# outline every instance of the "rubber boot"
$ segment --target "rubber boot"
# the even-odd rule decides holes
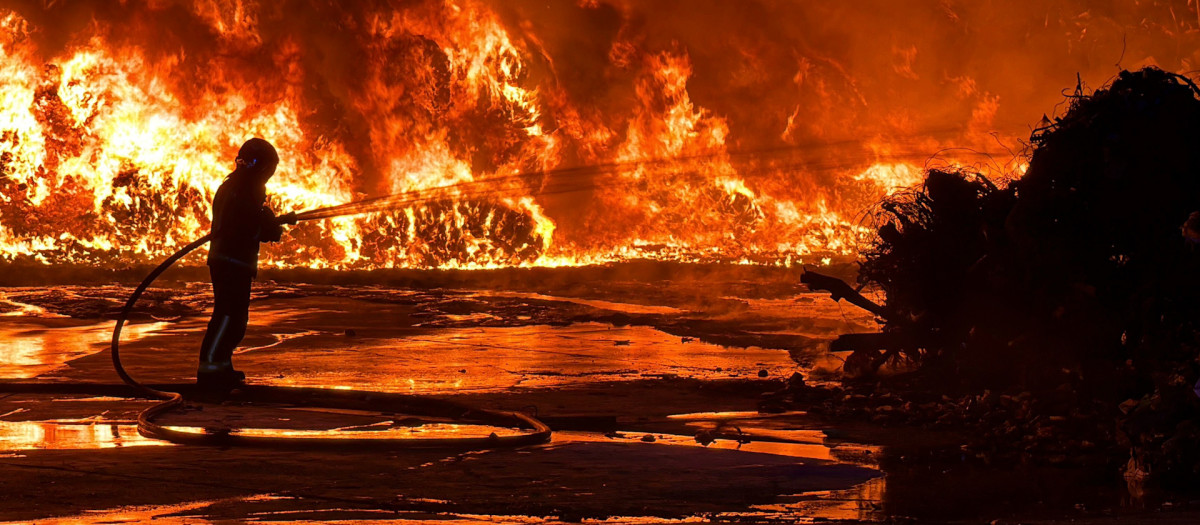
[[[228,365],[228,373],[236,383],[243,383],[246,377],[244,373],[233,368],[232,361],[232,356],[237,347],[244,338],[246,331],[248,319],[244,317],[229,317],[228,326],[226,329],[221,331],[222,339],[221,343],[217,347],[217,362]]]
[[[241,339],[239,332],[244,333],[244,328],[239,329],[238,320],[231,316],[225,315],[213,318],[210,322],[201,347],[197,377],[197,385],[206,389],[229,389],[244,383],[245,374],[233,368],[231,360],[232,353]]]

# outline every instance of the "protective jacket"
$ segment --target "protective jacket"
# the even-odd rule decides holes
[[[240,177],[235,174],[227,178],[216,192],[213,203],[212,238],[207,262],[210,267],[230,270],[239,273],[247,273],[252,276],[256,275],[260,242],[275,242],[281,239],[282,228],[273,212],[265,206],[265,184],[258,183],[250,177]]]

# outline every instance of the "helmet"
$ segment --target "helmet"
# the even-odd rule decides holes
[[[273,172],[279,161],[278,155],[274,147],[264,139],[255,137],[248,140],[240,147],[236,161],[238,168],[250,168],[265,169],[269,172]]]

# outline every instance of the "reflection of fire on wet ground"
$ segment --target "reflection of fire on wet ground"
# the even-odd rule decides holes
[[[148,439],[137,434],[136,427],[129,422],[116,423],[101,421],[73,420],[75,421],[0,421],[0,457],[19,455],[18,451],[36,449],[93,449],[151,445],[169,445],[169,443]],[[8,417],[14,414],[4,414],[0,417]]]
[[[310,386],[339,385],[421,393],[500,389],[516,386],[556,386],[583,381],[667,376],[702,379],[756,377],[764,369],[770,378],[786,377],[825,358],[821,345],[840,331],[869,329],[869,317],[806,293],[798,298],[763,297],[760,289],[741,297],[729,295],[699,296],[682,284],[620,283],[624,297],[614,297],[611,291],[590,296],[460,290],[400,290],[378,287],[260,285],[256,288],[251,330],[237,357],[259,382]],[[62,365],[106,349],[112,317],[124,299],[125,287],[67,287],[8,289],[4,300],[14,314],[1,318],[0,373],[9,378],[28,378],[51,373],[57,379],[96,377],[90,367]],[[185,380],[192,375],[183,356],[198,340],[210,299],[205,285],[153,290],[124,333],[132,367],[151,365],[171,379]],[[796,289],[775,293],[786,297]]]
[[[757,417],[752,384],[783,380],[796,371],[806,372],[820,354],[820,342],[847,328],[858,329],[870,320],[818,300],[786,301],[782,296],[798,290],[698,296],[673,283],[623,283],[602,293],[564,294],[550,291],[402,290],[373,286],[257,285],[249,336],[235,359],[257,384],[364,389],[449,396],[488,406],[535,411],[548,416],[590,417],[613,414],[617,432],[563,431],[532,457],[536,480],[568,465],[554,459],[548,467],[540,456],[573,458],[571,470],[590,462],[631,461],[647,468],[662,463],[654,475],[669,479],[673,468],[700,468],[713,457],[712,471],[766,468],[776,476],[790,468],[804,469],[803,483],[785,491],[789,494],[829,493],[800,499],[837,500],[849,489],[878,476],[869,457],[842,453],[859,445],[833,440],[805,425],[803,414]],[[38,384],[115,384],[106,350],[112,324],[107,318],[120,304],[127,289],[116,287],[56,287],[5,291],[12,315],[0,317],[0,328],[9,334],[0,350],[0,369],[6,379]],[[139,437],[131,420],[146,403],[111,397],[10,393],[0,398],[0,443],[7,461],[37,461],[41,454],[123,449],[160,443]],[[171,414],[163,423],[196,430],[221,429],[256,435],[418,435],[485,434],[497,430],[445,422],[412,422],[398,415],[329,414],[289,408],[231,405]],[[155,383],[188,383],[209,300],[205,285],[153,290],[123,346],[122,356],[135,377]],[[135,510],[108,503],[99,515],[153,517],[179,514],[206,519],[213,505],[243,505],[247,516],[266,507],[307,519],[295,499],[256,499],[262,492],[238,499],[151,506]],[[841,517],[844,505],[828,503],[796,512],[808,516]],[[417,469],[451,468],[465,456],[451,455],[418,463]],[[454,491],[447,488],[441,518],[454,519]],[[672,414],[731,409],[751,412],[668,418]],[[618,469],[604,474],[614,486],[629,482]],[[754,510],[746,504],[737,512],[778,513],[775,509]],[[699,440],[696,433],[714,429],[713,439]],[[763,493],[757,502],[778,501],[775,494]],[[383,519],[404,519],[391,510]],[[564,505],[584,496],[567,496]],[[703,482],[718,487],[720,478]]]

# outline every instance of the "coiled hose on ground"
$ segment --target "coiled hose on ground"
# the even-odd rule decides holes
[[[237,400],[252,403],[283,403],[314,407],[365,410],[449,419],[461,422],[500,427],[530,429],[531,432],[501,436],[448,438],[347,437],[343,434],[317,436],[241,435],[237,431],[195,432],[168,427],[155,422],[156,418],[185,404],[183,393],[159,390],[140,383],[125,370],[120,358],[119,346],[122,329],[141,295],[161,274],[179,260],[211,239],[209,234],[179,249],[148,274],[127,300],[117,320],[112,336],[111,353],[114,368],[123,381],[149,398],[164,400],[141,412],[137,419],[139,433],[146,437],[184,444],[220,446],[245,446],[370,449],[439,449],[472,450],[533,445],[549,442],[552,430],[539,420],[518,412],[507,412],[475,408],[448,401],[409,395],[362,391],[246,385],[238,389]],[[354,432],[361,437],[370,432]]]

